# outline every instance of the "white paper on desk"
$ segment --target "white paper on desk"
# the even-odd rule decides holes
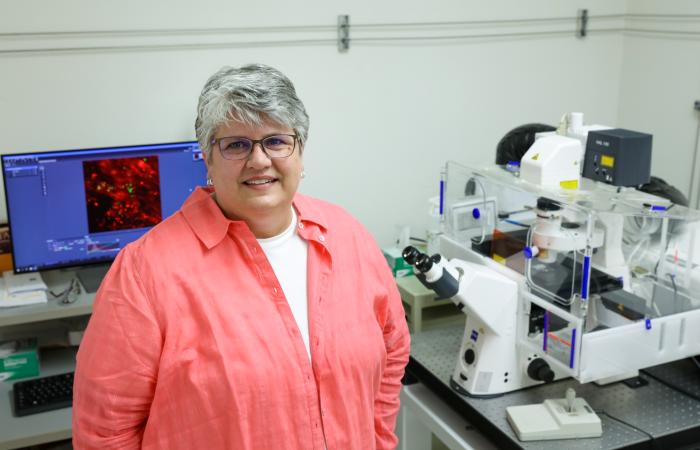
[[[0,308],[44,303],[47,303],[47,294],[45,289],[34,290],[32,291],[27,291],[10,294],[6,286],[6,281],[2,278],[0,278]]]
[[[3,271],[3,277],[7,291],[11,294],[17,294],[23,292],[43,290],[47,291],[47,286],[42,279],[41,274],[37,272],[31,273],[16,274],[11,271]]]

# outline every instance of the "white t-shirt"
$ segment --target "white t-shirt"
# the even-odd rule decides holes
[[[293,219],[287,229],[277,236],[258,240],[270,263],[286,297],[300,332],[308,354],[311,359],[309,338],[307,288],[307,265],[308,243],[296,233],[298,219],[294,208],[292,208]]]

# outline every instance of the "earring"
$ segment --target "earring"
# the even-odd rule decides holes
[[[214,183],[211,177],[207,177],[206,181],[206,185],[209,186],[213,186],[214,184]]]
[[[306,177],[306,173],[303,169],[300,174],[300,178],[302,178],[302,179]]]

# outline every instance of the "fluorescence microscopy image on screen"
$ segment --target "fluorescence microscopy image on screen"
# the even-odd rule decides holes
[[[158,156],[146,156],[144,157],[83,161],[83,174],[85,187],[89,232],[91,233],[148,227],[157,225],[162,219]]]

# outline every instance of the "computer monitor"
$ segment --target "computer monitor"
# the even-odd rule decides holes
[[[14,267],[16,273],[29,272],[110,262],[125,245],[137,239],[152,227],[178,210],[190,193],[206,182],[206,170],[201,151],[196,141],[174,143],[1,155]]]

